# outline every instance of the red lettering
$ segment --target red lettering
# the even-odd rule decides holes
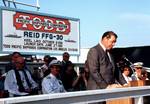
[[[65,35],[69,34],[70,30],[70,23],[68,19],[58,18],[46,16],[42,16],[33,14],[29,14],[20,12],[16,12],[16,13],[13,18],[13,22],[15,27],[17,28],[15,29],[22,30],[27,30],[36,31],[47,32],[56,33],[67,34]]]

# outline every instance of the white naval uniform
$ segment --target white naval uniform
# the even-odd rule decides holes
[[[42,82],[42,90],[43,94],[56,93],[66,92],[63,85],[61,81],[54,76],[54,75],[50,73],[50,74],[45,77]]]

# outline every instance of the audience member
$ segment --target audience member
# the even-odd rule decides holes
[[[4,84],[5,90],[8,90],[10,96],[21,96],[28,95],[37,94],[37,88],[38,86],[36,82],[32,79],[31,74],[29,71],[29,70],[26,69],[25,64],[25,59],[24,61],[23,57],[18,57],[15,62],[14,64],[15,66],[14,68],[13,66],[11,70],[7,72]]]
[[[49,67],[48,70],[46,70],[43,74],[45,75],[42,77],[45,77],[50,74]],[[50,62],[49,63],[53,60],[57,60],[57,58],[55,57],[50,57]]]
[[[148,71],[147,73],[146,69],[142,68],[142,72],[141,73],[144,81],[145,80],[149,80],[148,75]]]
[[[39,91],[40,93],[42,86],[41,88],[41,84],[43,77],[43,72],[40,72],[42,71],[37,68],[39,67],[34,67],[33,70],[32,76],[34,80],[39,86]],[[41,74],[42,74],[42,75],[41,76]]]
[[[8,93],[8,91],[6,90],[4,90],[4,84],[5,76],[3,76],[1,69],[0,71],[0,98],[4,98],[9,96]]]
[[[4,84],[5,76],[3,76],[1,69],[0,72],[0,90],[4,90]]]
[[[69,62],[70,63],[72,61],[69,60],[70,56],[71,55],[67,52],[65,52],[64,51],[63,55],[62,59],[63,57],[62,64],[62,71],[64,71],[65,70],[67,66],[65,65]]]
[[[21,53],[17,52],[13,52],[11,55],[11,61],[6,65],[5,70],[7,72],[10,70],[15,68],[15,64],[14,63],[16,62],[17,58],[22,56]]]
[[[45,55],[44,58],[44,63],[40,68],[44,74],[47,69],[48,71],[48,66],[50,62],[50,58],[52,58],[48,55]]]
[[[64,74],[67,67],[67,63],[73,63],[69,60],[70,56],[68,52],[64,52],[62,55],[61,68],[60,74],[60,78],[61,80],[63,75],[64,77],[63,73]]]
[[[132,77],[131,75],[132,80],[148,80],[147,76],[146,71],[147,70],[143,69],[143,63],[141,62],[137,62],[133,64],[133,65],[135,72],[136,73],[133,73]]]
[[[62,63],[65,63],[69,61],[70,55],[68,52],[64,52],[63,54],[63,58]]]
[[[88,78],[85,68],[80,68],[79,70],[79,74],[74,80],[73,85],[74,87],[74,91],[80,91],[87,90],[87,80]]]
[[[59,76],[60,72],[61,62],[57,60],[52,60],[50,63],[48,68],[50,72],[50,74],[45,77],[44,78],[42,82],[42,90],[43,94],[54,93],[66,92],[62,83],[61,80],[60,81],[57,77]]]
[[[133,80],[132,79],[130,76],[131,74],[131,68],[129,66],[125,65],[126,66],[123,66],[121,70],[122,70],[122,74],[127,83],[128,83]]]
[[[66,63],[66,68],[61,78],[62,81],[65,89],[67,90],[65,91],[75,91],[86,90],[87,85],[87,81],[84,68],[82,68],[82,71],[80,67],[80,71],[78,76],[75,70],[74,71],[74,66],[71,62],[67,62],[69,63]]]

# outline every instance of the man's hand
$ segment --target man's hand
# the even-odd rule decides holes
[[[124,87],[130,87],[130,85],[126,83],[126,84],[121,85]]]
[[[118,84],[110,84],[112,85],[108,85],[107,88],[107,89],[114,88],[119,88],[124,87],[122,85]]]

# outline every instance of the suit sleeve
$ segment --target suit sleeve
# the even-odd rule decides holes
[[[99,61],[98,57],[99,59],[97,51],[95,48],[91,48],[93,49],[90,49],[89,54],[88,52],[87,60],[89,71],[89,72],[91,76],[96,82],[98,85],[102,83],[103,83],[103,86],[107,87],[107,83],[104,82],[104,80],[99,72],[100,72],[100,68],[99,70],[100,66]]]

